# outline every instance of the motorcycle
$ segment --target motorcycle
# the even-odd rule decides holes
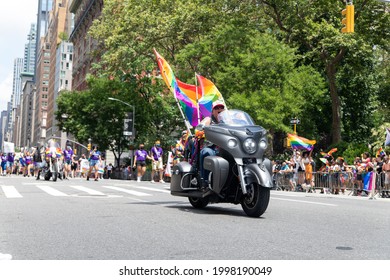
[[[219,124],[203,126],[204,135],[206,139],[217,147],[217,155],[204,157],[203,168],[209,171],[206,189],[200,183],[201,179],[199,167],[200,139],[196,138],[197,144],[196,159],[193,165],[186,161],[181,162],[173,167],[170,188],[171,194],[175,196],[188,197],[190,204],[195,208],[204,208],[210,203],[227,203],[240,204],[245,213],[251,217],[260,217],[267,209],[270,198],[270,190],[273,186],[271,161],[263,156],[268,144],[266,131],[263,127],[255,125],[251,117],[245,112],[238,110],[227,110],[220,113],[218,117]]]
[[[57,181],[57,178],[61,178],[60,170],[59,165],[59,160],[62,155],[62,150],[59,145],[58,143],[53,140],[52,140],[50,141],[49,141],[48,145],[45,151],[45,157],[46,163],[42,169],[42,174],[45,180],[47,181],[51,179],[52,177],[53,181]]]

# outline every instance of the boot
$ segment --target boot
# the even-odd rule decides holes
[[[38,171],[37,177],[36,180],[39,180],[40,178],[40,172],[42,171]]]

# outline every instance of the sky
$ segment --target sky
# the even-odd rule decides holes
[[[0,3],[0,112],[7,109],[7,102],[11,101],[13,72],[14,59],[19,57],[23,59],[24,51],[24,47],[27,42],[27,36],[30,30],[31,23],[36,23],[38,8],[38,0],[1,0]]]

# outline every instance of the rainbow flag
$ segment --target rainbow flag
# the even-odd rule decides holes
[[[376,153],[376,157],[381,157],[386,155],[386,154],[383,149],[382,146]]]
[[[196,99],[194,100],[185,94],[179,86],[179,82],[180,82],[184,90],[186,84],[185,84],[177,80],[170,66],[164,58],[154,49],[161,75],[164,81],[170,90],[178,101],[180,105],[183,110],[183,112],[192,126],[197,126],[199,122],[197,115],[197,110]]]
[[[211,81],[204,77],[200,75],[196,74],[196,76],[199,82],[199,86],[201,93],[202,97],[199,100],[199,107],[202,117],[211,116],[212,109],[212,105],[213,101],[222,100],[224,104],[223,98],[222,95],[217,88]],[[226,105],[225,103],[225,107],[226,109]]]
[[[363,190],[368,191],[375,191],[376,185],[376,173],[372,171],[365,174],[363,179],[364,185]]]
[[[334,148],[332,149],[326,153],[324,152],[320,152],[322,156],[323,155],[325,157],[333,157],[332,155],[335,151],[336,153],[338,149],[336,148]]]
[[[293,149],[304,149],[310,151],[314,148],[314,144],[317,142],[314,140],[309,140],[305,138],[297,136],[298,135],[292,134],[288,134],[288,140],[290,144]]]

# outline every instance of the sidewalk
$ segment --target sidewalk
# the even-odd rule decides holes
[[[337,194],[325,193],[320,193],[320,190],[316,190],[316,193],[310,192],[282,191],[272,190],[271,193],[274,192],[282,194],[291,195],[311,197],[318,197],[333,198],[350,199],[365,200],[369,200],[388,201],[390,204],[390,198],[381,198],[378,192],[373,198],[369,196],[353,196],[351,190],[346,190],[344,194],[340,193],[336,195]]]

